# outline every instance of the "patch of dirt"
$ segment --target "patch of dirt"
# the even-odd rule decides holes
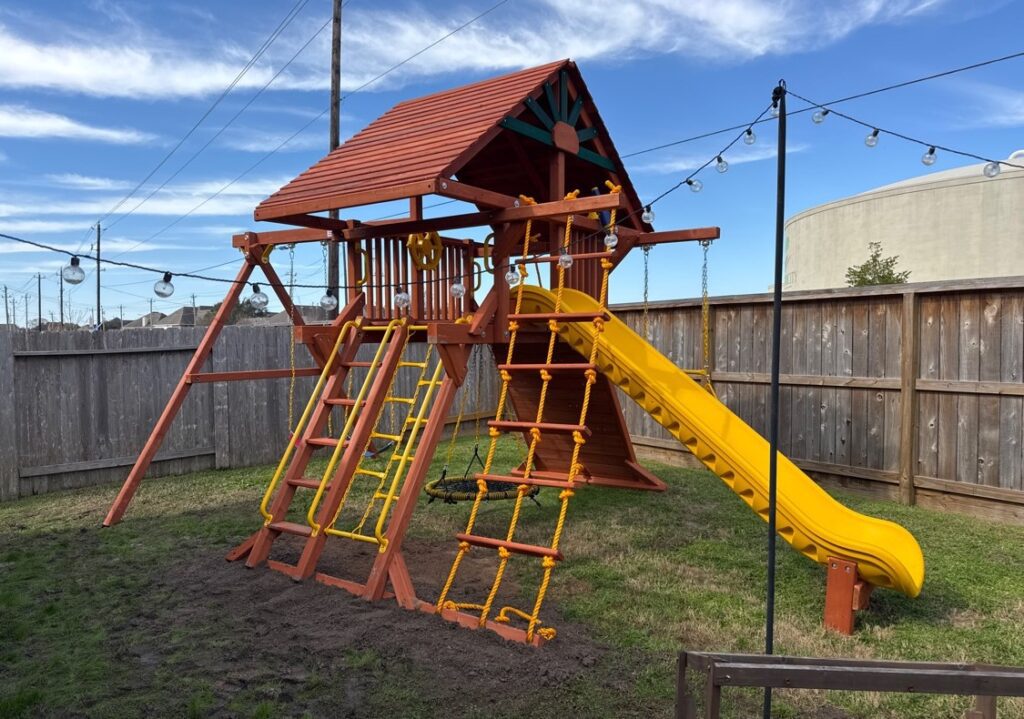
[[[201,716],[232,717],[240,715],[230,704],[241,693],[288,707],[283,716],[369,717],[367,698],[388,691],[408,691],[444,716],[487,715],[533,699],[546,687],[558,686],[591,670],[605,653],[578,628],[558,617],[549,602],[544,617],[558,628],[558,637],[540,650],[501,639],[490,631],[471,631],[424,612],[402,610],[392,599],[371,604],[340,589],[311,580],[298,582],[267,568],[245,569],[243,562],[230,563],[209,551],[202,551],[156,576],[146,594],[158,599],[126,626],[111,632],[111,641],[125,640],[124,652],[138,676],[132,681],[143,687],[156,670],[203,677],[213,686],[213,702]],[[449,569],[455,542],[432,546],[417,542],[406,548],[405,557],[420,598],[434,600]],[[337,540],[328,543],[319,569],[336,576],[364,582],[376,548]],[[458,576],[458,597],[482,596],[490,586],[494,571],[481,552],[469,553]],[[297,540],[287,549],[276,547],[271,557],[292,562],[301,546]]]

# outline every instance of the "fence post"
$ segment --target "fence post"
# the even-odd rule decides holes
[[[230,440],[231,436],[231,414],[229,402],[229,388],[227,382],[214,382],[213,387],[213,414],[212,418],[215,455],[215,468],[220,469],[230,468],[231,464]],[[228,355],[227,346],[234,328],[226,327],[224,331],[224,337],[227,341],[214,346],[211,358],[214,372],[228,371]]]
[[[20,491],[20,482],[16,426],[17,410],[15,406],[14,383],[14,360],[13,331],[9,329],[0,330],[0,398],[4,399],[0,403],[0,501],[9,501],[18,498]]]
[[[916,392],[919,363],[918,350],[920,331],[917,294],[912,291],[903,294],[901,334],[901,380],[900,399],[901,405],[899,473],[899,490],[901,503],[908,505],[915,505],[915,482],[918,436],[918,410]]]

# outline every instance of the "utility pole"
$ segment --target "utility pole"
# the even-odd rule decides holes
[[[191,295],[192,313],[192,327],[198,325],[196,315],[197,314],[196,307],[196,296],[194,293]]]
[[[149,298],[149,312],[151,316],[153,312],[153,302],[154,302],[153,298]]]
[[[60,329],[64,330],[64,293],[63,286],[64,284],[61,272],[58,270],[57,277],[57,281],[59,288],[59,307]]]
[[[123,304],[119,306],[119,329],[123,329],[124,325],[124,315]]]
[[[37,314],[38,320],[37,331],[43,331],[42,314],[42,310],[41,306],[42,302],[41,279],[41,273],[37,273]]]
[[[333,0],[332,41],[331,68],[330,111],[329,150],[333,152],[340,144],[340,91],[341,57],[342,7],[342,0]],[[338,307],[329,313],[330,318],[336,317],[340,304],[339,283],[339,245],[337,240],[333,239],[328,242],[328,285],[333,294],[339,301]],[[333,209],[328,213],[331,219],[338,220],[338,211]]]
[[[29,299],[30,295],[27,292],[25,295],[25,325],[26,331],[29,327]]]
[[[102,323],[101,304],[101,225],[97,221],[96,228],[96,322],[100,329],[103,329]]]
[[[5,321],[5,325],[10,325],[10,315],[8,301],[8,287],[4,284],[4,299]]]

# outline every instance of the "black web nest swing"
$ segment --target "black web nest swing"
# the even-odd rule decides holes
[[[480,454],[480,433],[482,366],[482,347],[478,346],[475,350],[473,371],[475,375],[474,398],[474,444],[473,453],[461,477],[449,474],[455,444],[460,434],[469,392],[464,391],[460,400],[457,418],[446,452],[446,456],[440,477],[426,484],[424,491],[430,497],[428,504],[439,498],[446,504],[454,504],[461,501],[474,501],[478,493],[478,482],[472,475],[475,464],[483,471],[484,461]],[[487,481],[487,491],[483,497],[483,501],[504,500],[514,500],[518,495],[518,484],[513,482]],[[525,495],[538,504],[536,497],[541,487],[531,486]]]

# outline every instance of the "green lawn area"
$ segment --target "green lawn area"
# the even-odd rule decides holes
[[[213,471],[146,482],[122,525],[103,531],[98,527],[117,487],[105,486],[0,504],[0,717],[321,717],[582,717],[671,716],[674,697],[675,653],[680,649],[756,652],[762,648],[765,525],[710,472],[648,464],[671,488],[663,494],[581,488],[571,503],[563,548],[567,559],[555,571],[544,616],[560,629],[558,638],[539,651],[510,644],[488,633],[457,629],[434,616],[366,603],[314,582],[296,584],[276,573],[223,562],[223,555],[260,524],[256,508],[270,469]],[[919,599],[878,590],[849,639],[821,629],[825,571],[779,542],[777,651],[788,654],[1024,664],[1024,528],[836,493],[855,510],[899,522],[915,533],[926,555],[927,577]],[[969,700],[908,695],[778,692],[777,717],[961,717]],[[405,543],[411,559],[444,552],[438,567],[449,561],[469,508],[423,500]],[[543,537],[554,525],[558,505],[553,490],[544,490],[540,507],[523,507],[523,535]],[[758,692],[726,691],[727,716],[757,716]],[[493,528],[506,519],[508,503],[486,504],[482,521]],[[1003,699],[999,716],[1024,718],[1024,702]],[[472,441],[461,441],[453,465],[460,473],[472,450]],[[521,447],[510,440],[501,450],[501,463],[513,465]],[[303,608],[303,622],[278,613],[290,601]],[[436,585],[417,583],[424,600],[436,598]],[[529,598],[528,572],[518,591]],[[331,629],[330,641],[320,641],[318,631]]]

